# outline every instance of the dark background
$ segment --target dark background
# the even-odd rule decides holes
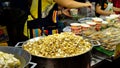
[[[18,42],[27,40],[27,36],[26,38],[23,33],[24,25],[27,19],[27,15],[28,16],[31,3],[31,0],[0,0],[0,25],[8,27],[7,28],[7,30],[9,37],[8,45],[11,46],[13,46]],[[6,6],[6,2],[9,2],[8,6],[7,4]]]

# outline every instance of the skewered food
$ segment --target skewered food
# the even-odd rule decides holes
[[[91,39],[100,41],[103,47],[108,50],[115,50],[116,46],[116,45],[120,44],[120,33],[119,28],[112,27],[108,27],[110,28],[105,29],[102,31],[96,32],[92,34],[89,36]]]
[[[13,54],[10,54],[0,51],[0,68],[20,68],[20,66],[21,64],[19,59],[15,58]]]

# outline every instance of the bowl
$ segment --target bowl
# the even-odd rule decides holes
[[[85,23],[91,26],[97,25],[95,24],[97,23],[90,21],[92,22],[87,22]]]
[[[103,19],[101,18],[100,18],[94,17],[96,18],[92,18],[93,22],[100,23],[102,23]]]

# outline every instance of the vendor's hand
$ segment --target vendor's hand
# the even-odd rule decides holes
[[[62,12],[65,16],[72,17],[70,13],[70,9],[63,9]]]
[[[115,14],[115,12],[111,11],[110,14],[111,16],[111,14]]]
[[[90,2],[89,2],[86,2],[88,8],[89,6],[91,9],[92,5]]]

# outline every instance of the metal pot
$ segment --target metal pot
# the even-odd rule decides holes
[[[31,55],[26,51],[21,48],[12,47],[8,46],[0,46],[0,51],[7,53],[13,54],[16,58],[20,60],[21,64],[20,68],[21,66],[21,68],[25,68],[29,63],[31,60]]]
[[[36,63],[37,63],[37,64],[36,68],[90,68],[90,64],[91,60],[90,54],[88,51],[87,53],[80,55],[72,57],[62,58],[53,58],[55,59],[51,58],[45,58],[32,55],[32,61]]]
[[[91,65],[90,61],[91,63],[91,58],[90,51],[92,48],[91,46],[91,49],[83,54],[82,54],[75,56],[70,57],[58,58],[49,58],[43,57],[32,55],[32,60],[30,61],[37,63],[37,64],[36,68],[90,68],[90,63]],[[38,39],[40,37],[37,37],[29,40],[27,40],[32,42]],[[28,41],[24,42],[22,46],[24,46],[27,42]]]

